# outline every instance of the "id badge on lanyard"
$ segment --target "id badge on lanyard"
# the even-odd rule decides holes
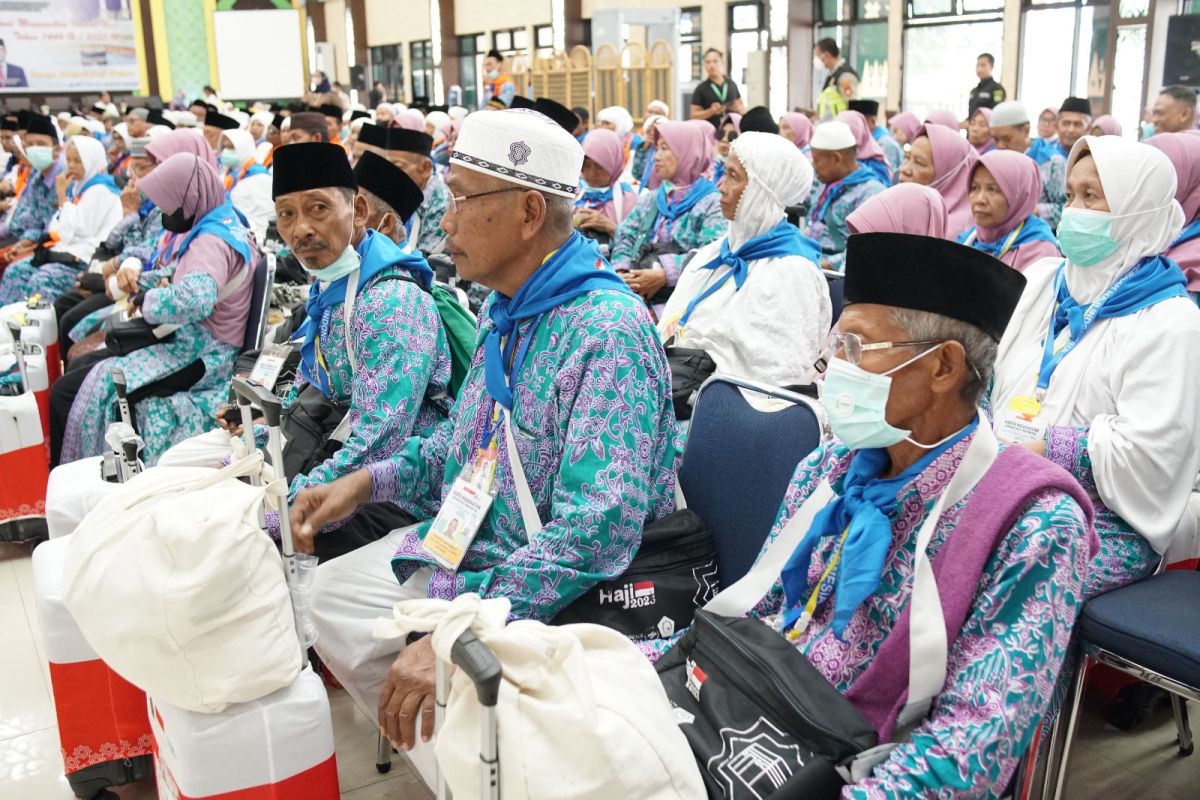
[[[498,434],[501,416],[499,403],[494,403],[492,412],[485,424],[483,436],[470,465],[465,472],[456,479],[423,540],[424,547],[430,557],[442,567],[450,571],[457,570],[479,531],[495,497],[495,475],[498,456]]]

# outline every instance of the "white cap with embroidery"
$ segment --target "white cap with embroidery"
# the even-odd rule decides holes
[[[834,120],[822,123],[816,126],[810,145],[812,150],[837,151],[853,148],[857,145],[854,135],[849,126],[843,122]]]
[[[1026,109],[1020,102],[1014,100],[1000,103],[993,108],[990,124],[992,128],[1020,125],[1030,123],[1030,118]]]
[[[555,195],[574,198],[577,194],[583,159],[582,147],[574,137],[551,119],[536,111],[524,109],[485,110],[472,113],[464,119],[450,160],[453,164],[497,177],[503,180]]]

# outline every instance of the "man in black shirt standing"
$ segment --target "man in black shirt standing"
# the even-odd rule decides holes
[[[738,86],[724,74],[724,63],[723,54],[714,48],[710,48],[704,54],[703,61],[706,77],[695,89],[691,101],[691,119],[709,120],[717,129],[724,117],[728,112],[745,113],[745,108]]]
[[[968,120],[978,108],[993,108],[998,104],[1006,100],[1006,92],[1003,86],[992,77],[994,66],[994,57],[989,53],[983,53],[977,57],[976,73],[981,82],[972,90],[969,102]]]

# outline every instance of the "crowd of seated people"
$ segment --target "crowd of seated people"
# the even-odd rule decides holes
[[[676,356],[703,354],[708,371],[816,395],[832,435],[797,465],[758,559],[774,572],[745,615],[770,622],[888,741],[898,725],[875,688],[896,681],[896,630],[906,630],[917,561],[972,556],[982,567],[954,574],[950,593],[964,598],[961,627],[949,632],[945,681],[905,741],[843,796],[1000,796],[1040,726],[1058,710],[1052,690],[1072,669],[1071,631],[1086,600],[1149,575],[1165,559],[1196,555],[1200,362],[1190,354],[1199,339],[1200,137],[1177,131],[1137,144],[1069,97],[1045,131],[1013,100],[960,120],[951,113],[881,115],[878,103],[856,100],[828,120],[758,108],[682,121],[660,100],[639,111],[605,107],[590,120],[547,98],[506,97],[506,83],[484,109],[343,108],[335,103],[245,111],[202,101],[187,112],[144,109],[66,135],[71,120],[24,114],[3,121],[22,141],[1,175],[0,300],[10,304],[38,294],[56,307],[67,371],[51,390],[51,460],[56,467],[101,454],[118,413],[111,367],[124,370],[146,463],[220,465],[243,424],[228,404],[230,381],[247,339],[254,271],[268,248],[295,263],[304,294],[290,338],[300,366],[283,402],[287,415],[334,408],[339,423],[287,472],[296,549],[321,557],[312,596],[321,663],[395,743],[421,758],[433,729],[431,640],[377,642],[374,623],[402,598],[507,597],[513,618],[548,622],[599,582],[621,576],[637,555],[644,527],[676,509],[678,464],[686,441]],[[456,563],[432,555],[423,543],[466,484],[493,495]],[[114,323],[138,318],[170,335],[127,353],[111,352]],[[642,649],[655,660],[679,639],[679,630]]]

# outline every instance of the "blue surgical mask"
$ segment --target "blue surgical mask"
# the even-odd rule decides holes
[[[52,165],[54,161],[53,148],[48,146],[31,146],[26,149],[26,155],[32,167],[39,171],[43,171]]]
[[[1097,264],[1117,251],[1121,244],[1112,238],[1113,215],[1107,212],[1073,208],[1064,208],[1057,232],[1057,237],[1061,251],[1072,264],[1081,267],[1089,267]]]
[[[499,77],[501,71],[497,70],[491,70],[487,72],[487,77],[493,80]]]
[[[886,421],[885,413],[892,382],[891,375],[941,347],[936,345],[884,373],[871,373],[838,357],[830,361],[820,388],[820,400],[827,413],[832,432],[852,450],[885,448],[906,440],[919,447],[930,449],[938,445],[923,445],[909,439],[911,431],[895,428]]]
[[[349,137],[351,132],[349,126],[343,126],[340,130],[340,138],[344,143]]]
[[[1143,122],[1141,125],[1141,136],[1142,140],[1148,139],[1152,137],[1156,134],[1156,126],[1151,122]]]
[[[221,151],[219,157],[220,163],[231,170],[238,165],[240,159],[237,152],[232,149],[226,148]]]
[[[353,246],[348,245],[339,257],[327,267],[320,269],[315,269],[305,266],[305,269],[319,280],[326,283],[331,283],[354,272],[360,265],[362,259]]]

